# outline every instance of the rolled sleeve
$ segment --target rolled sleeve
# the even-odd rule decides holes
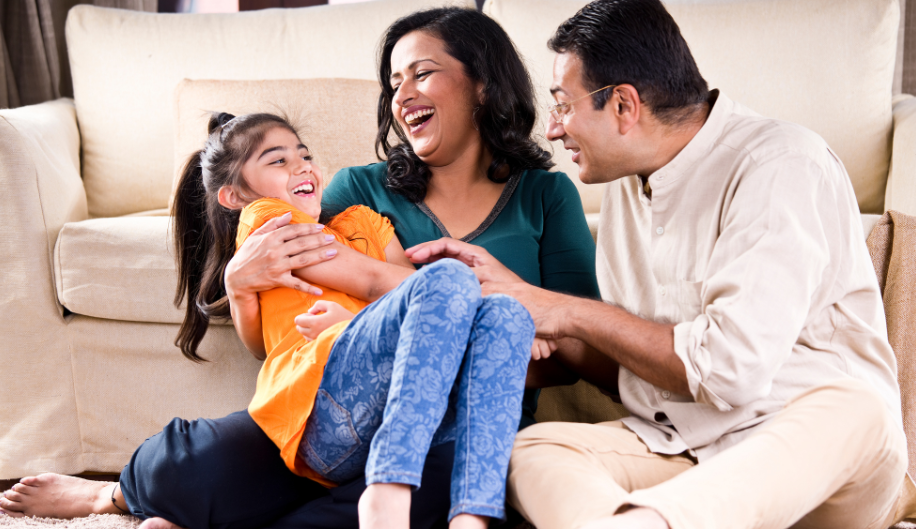
[[[721,411],[731,411],[733,407],[713,392],[704,382],[711,374],[713,367],[713,363],[708,350],[701,347],[703,336],[709,326],[709,318],[702,314],[696,320],[676,325],[674,329],[674,344],[675,354],[680,358],[684,365],[689,389],[696,402],[714,406]]]

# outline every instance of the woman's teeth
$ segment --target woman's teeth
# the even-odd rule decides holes
[[[292,190],[293,194],[310,194],[314,192],[314,184],[310,183],[305,183],[298,186]]]
[[[411,113],[406,116],[405,120],[409,126],[416,126],[430,118],[427,117],[435,113],[435,109],[432,108],[428,108]]]

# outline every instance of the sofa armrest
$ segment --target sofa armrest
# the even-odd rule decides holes
[[[0,400],[4,403],[0,417],[0,479],[14,478],[45,468],[72,470],[58,465],[48,454],[58,455],[78,452],[80,445],[77,407],[73,391],[72,369],[63,308],[58,304],[53,273],[53,250],[57,236],[64,223],[87,218],[86,200],[79,169],[80,139],[73,102],[65,99],[9,110],[0,110],[0,223],[3,227],[3,247],[0,253],[0,348]]]
[[[895,97],[893,109],[893,124],[892,156],[885,197],[885,211],[894,210],[911,215],[916,215],[916,97],[908,94]]]
[[[73,101],[69,99],[59,99],[41,104],[0,111],[0,173],[4,192],[0,200],[0,218],[7,227],[27,223],[34,229],[43,229],[47,237],[45,244],[49,264],[57,236],[64,223],[88,218],[85,192],[80,174],[80,138]]]

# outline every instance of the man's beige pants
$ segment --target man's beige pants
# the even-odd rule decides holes
[[[749,438],[699,464],[687,455],[654,455],[634,433],[618,421],[597,424],[543,423],[524,429],[517,437],[509,468],[508,501],[539,529],[577,529],[587,522],[614,515],[623,506],[649,507],[662,514],[672,529],[811,528],[838,529],[885,529],[915,511],[916,489],[906,475],[907,457],[905,437],[879,396],[864,383],[848,378],[802,393]]]

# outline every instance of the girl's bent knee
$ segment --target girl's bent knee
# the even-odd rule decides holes
[[[441,288],[451,292],[459,292],[474,297],[480,297],[480,284],[474,272],[466,265],[454,259],[442,259],[424,267],[420,271],[424,278],[432,279],[447,278],[449,281],[440,281],[436,280],[431,282],[434,288]]]
[[[510,296],[502,294],[492,294],[483,298],[482,304],[479,313],[486,315],[494,315],[501,320],[505,320],[507,324],[511,324],[518,327],[519,331],[531,335],[530,339],[534,338],[535,326],[530,314],[524,306],[518,301]]]

